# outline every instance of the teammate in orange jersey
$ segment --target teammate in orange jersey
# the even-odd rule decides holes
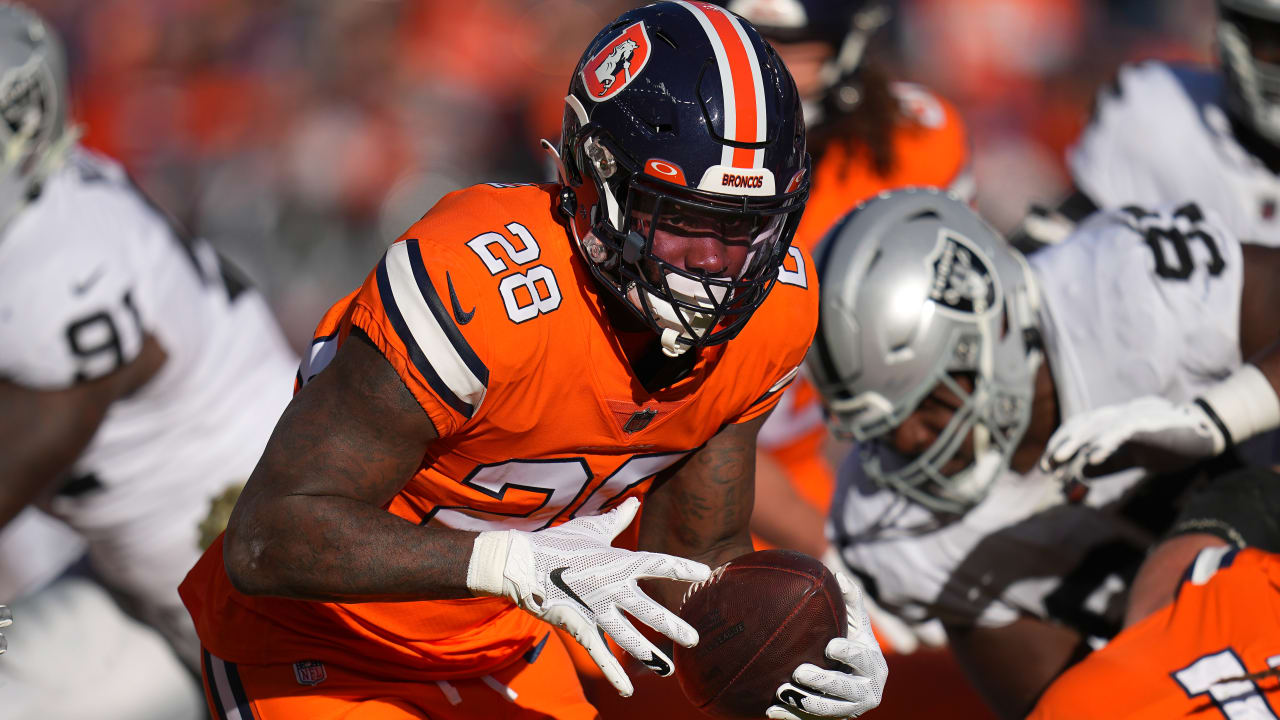
[[[1175,718],[1273,718],[1280,714],[1280,559],[1280,536],[1274,521],[1280,513],[1280,479],[1275,472],[1250,468],[1218,479],[1191,499],[1170,536],[1147,557],[1131,593],[1125,629],[1108,644],[1054,681],[1029,717],[1033,720],[1066,720],[1104,718],[1116,720],[1167,720]]]
[[[653,598],[672,603],[686,582],[706,579],[709,567],[748,551],[756,433],[802,361],[817,320],[812,262],[790,245],[807,193],[809,165],[798,94],[782,62],[749,25],[705,2],[662,2],[626,13],[592,40],[572,77],[559,153],[559,185],[481,185],[448,195],[392,245],[365,283],[327,312],[299,372],[298,388],[224,533],[180,588],[203,642],[205,685],[215,717],[593,718],[552,624],[569,631],[623,696],[633,687],[605,637],[662,676],[673,672],[669,654],[636,631],[632,618],[681,645],[697,643],[695,631]],[[850,717],[878,705],[887,672],[854,586],[849,586],[850,637],[832,639],[826,649],[841,671],[802,664],[777,694],[814,717]],[[644,513],[631,535],[642,552],[612,547],[644,501]],[[790,715],[780,700],[769,715]]]

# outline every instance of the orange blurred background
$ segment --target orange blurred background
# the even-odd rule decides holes
[[[479,181],[538,180],[548,174],[536,139],[558,137],[563,95],[579,53],[597,29],[635,3],[606,0],[349,0],[332,4],[302,0],[39,0],[32,4],[61,30],[68,44],[75,98],[73,113],[85,128],[87,143],[121,159],[152,198],[235,260],[266,291],[296,347],[306,341],[322,309],[360,281],[387,243],[446,191]],[[1212,0],[1090,0],[899,0],[893,24],[880,33],[873,51],[903,79],[922,82],[960,105],[974,136],[980,207],[999,228],[1011,227],[1031,200],[1052,201],[1065,187],[1062,152],[1085,120],[1094,91],[1122,60],[1151,56],[1211,60]]]

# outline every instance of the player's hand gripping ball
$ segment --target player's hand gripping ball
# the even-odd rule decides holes
[[[675,647],[675,671],[682,690],[694,705],[709,715],[727,718],[762,718],[774,702],[778,687],[791,681],[793,672],[802,662],[834,669],[839,665],[824,655],[829,641],[847,635],[846,605],[836,577],[816,559],[802,553],[784,550],[768,550],[745,554],[714,570],[709,580],[690,586],[682,602],[678,615],[698,631],[700,642],[693,648]]]

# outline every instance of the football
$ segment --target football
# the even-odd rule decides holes
[[[700,640],[694,648],[675,647],[675,674],[686,697],[705,714],[723,718],[762,718],[778,687],[791,679],[791,672],[805,661],[824,667],[835,667],[824,655],[826,644],[833,638],[846,635],[847,619],[842,594],[835,578],[820,561],[802,553],[785,550],[764,550],[743,555],[715,569],[708,580],[689,587],[678,614],[698,631]]]

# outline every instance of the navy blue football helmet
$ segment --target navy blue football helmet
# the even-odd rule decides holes
[[[753,24],[762,35],[774,43],[820,42],[831,46],[834,55],[822,70],[820,97],[806,99],[806,117],[811,128],[822,122],[851,111],[860,102],[862,93],[857,74],[871,35],[889,20],[889,6],[882,0],[714,0]]]
[[[737,334],[769,292],[792,239],[808,195],[809,165],[800,100],[783,62],[751,26],[721,8],[706,2],[661,2],[627,12],[599,33],[586,49],[571,79],[560,146],[561,207],[595,278],[661,336],[663,351],[674,357],[691,348],[724,342]],[[733,276],[717,276],[672,265],[653,252],[656,229],[679,234],[708,234],[746,249],[745,259]]]

